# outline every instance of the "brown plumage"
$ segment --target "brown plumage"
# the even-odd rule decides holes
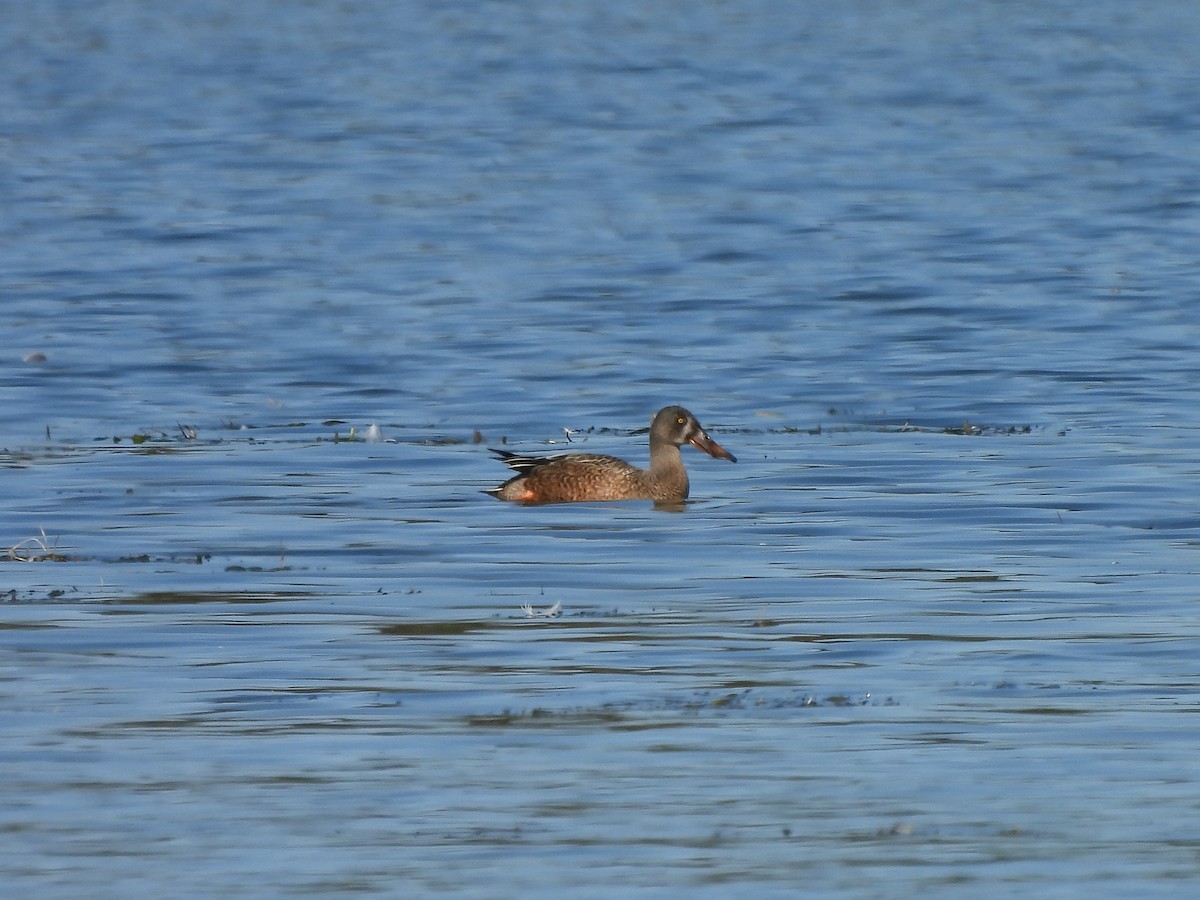
[[[642,469],[616,457],[598,454],[570,453],[544,457],[526,456],[499,450],[491,451],[518,474],[498,487],[487,492],[499,499],[529,504],[588,501],[608,501],[646,499],[662,503],[676,503],[688,498],[689,482],[679,447],[686,442],[714,457],[736,462],[736,458],[709,437],[692,414],[680,406],[669,406],[659,411],[653,418],[649,432],[650,468]]]

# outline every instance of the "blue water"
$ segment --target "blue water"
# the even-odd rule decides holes
[[[113,3],[8,5],[0,19],[0,298],[0,509],[0,819],[0,884],[12,896],[194,896],[729,897],[1183,896],[1200,889],[1200,778],[1193,716],[1200,707],[1198,450],[1200,175],[1198,169],[1200,12],[1181,4],[727,3]],[[480,494],[506,477],[486,445],[550,452],[567,446],[645,460],[648,417],[666,403],[683,403],[739,461],[733,466],[685,449],[694,502],[677,514],[636,503],[520,508]]]

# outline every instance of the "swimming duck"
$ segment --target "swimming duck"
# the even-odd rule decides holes
[[[589,501],[652,500],[658,503],[680,503],[688,497],[689,481],[679,447],[687,443],[715,458],[736,462],[736,458],[708,436],[692,413],[679,406],[668,406],[653,416],[649,433],[650,467],[642,469],[614,456],[585,453],[570,453],[547,456],[527,456],[500,450],[490,451],[518,474],[496,488],[486,491],[498,499],[530,504]]]

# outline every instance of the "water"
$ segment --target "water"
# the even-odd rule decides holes
[[[0,880],[12,896],[731,896],[1182,896],[1200,886],[1197,577],[1197,262],[1200,210],[1196,163],[1198,14],[1178,5],[1072,4],[280,4],[13,4],[0,19],[5,207],[0,215],[5,351],[0,369],[2,544],[15,548],[0,568],[0,824],[5,838]],[[549,451],[565,445],[644,460],[648,416],[678,401],[740,459],[734,466],[686,450],[695,501],[677,515],[636,503],[519,509],[478,493],[506,477],[485,443]]]

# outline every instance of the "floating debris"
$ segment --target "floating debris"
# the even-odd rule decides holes
[[[63,552],[59,550],[57,537],[51,544],[44,530],[39,527],[40,537],[30,537],[8,548],[7,555],[10,560],[21,562],[66,561],[69,557]]]
[[[527,618],[552,618],[561,616],[561,601],[558,601],[552,606],[540,611],[534,609],[531,604],[522,604],[522,610]]]

